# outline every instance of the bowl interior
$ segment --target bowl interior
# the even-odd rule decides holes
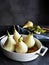
[[[38,49],[37,51],[41,48],[42,44],[41,43],[38,39],[34,38],[35,40],[35,44],[37,45]],[[1,40],[1,46],[4,50],[3,46],[5,43],[7,39],[7,36]],[[23,35],[21,36],[26,37],[28,35]],[[12,37],[14,36],[12,35],[11,35]],[[33,51],[33,53],[34,53],[34,52]]]

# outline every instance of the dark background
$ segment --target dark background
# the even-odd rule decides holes
[[[15,25],[13,24],[18,25],[16,24],[23,25],[26,21],[30,20],[34,22],[34,24],[47,25],[49,25],[49,0],[0,0],[0,25]]]
[[[49,0],[0,0],[0,36],[5,35],[7,31],[5,30],[9,30],[10,32],[11,33],[13,29],[11,26],[15,24],[15,25],[20,24],[18,25],[23,25],[26,21],[30,20],[34,22],[34,24],[38,25],[38,24],[43,26],[46,25],[44,26],[49,26]],[[41,64],[45,65],[49,65],[49,51],[42,57],[38,57],[36,60],[28,62],[24,63],[26,62],[23,63],[11,60],[5,56],[4,56],[2,51],[0,48],[0,65],[43,65]],[[45,42],[41,44],[47,44],[45,46],[49,47],[49,42]],[[49,32],[48,35],[46,34],[48,36],[49,36]]]

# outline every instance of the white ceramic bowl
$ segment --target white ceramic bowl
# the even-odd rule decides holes
[[[18,61],[24,62],[29,61],[36,59],[39,55],[43,56],[46,52],[48,49],[48,48],[42,45],[42,44],[38,39],[34,38],[37,45],[39,49],[37,51],[30,53],[25,53],[21,54],[23,53],[10,52],[4,49],[3,46],[6,40],[7,40],[7,36],[5,37],[2,39],[1,39],[0,43],[2,50],[4,54],[5,55],[9,58],[13,60]],[[42,48],[45,49],[41,54],[40,52]],[[22,35],[25,36],[27,35]],[[13,36],[13,35],[12,34],[12,36]]]

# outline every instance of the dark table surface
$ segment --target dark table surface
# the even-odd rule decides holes
[[[29,61],[29,62],[18,62],[18,61],[14,61],[6,57],[6,56],[5,57],[0,47],[0,65],[49,65],[49,49],[47,52],[43,57],[41,57],[40,56],[36,59],[32,61]],[[4,27],[1,27],[0,29],[1,29],[0,31],[0,37],[1,35],[5,34],[5,31],[7,28],[5,30]],[[49,33],[48,34],[46,33],[45,35],[49,36]],[[8,29],[11,27],[8,27]],[[4,31],[2,31],[4,29]],[[47,42],[48,44],[49,42]],[[2,28],[2,29],[1,28]]]
[[[39,57],[36,59],[32,61],[28,62],[20,62],[14,61],[10,59],[3,55],[2,51],[0,51],[0,65],[49,65],[49,52],[46,53],[43,57]]]

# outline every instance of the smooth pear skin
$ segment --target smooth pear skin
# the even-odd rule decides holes
[[[32,21],[28,21],[23,27],[24,28],[33,27],[33,22]]]
[[[16,52],[19,53],[26,53],[28,50],[28,48],[26,44],[22,41],[18,42],[18,43],[16,47]]]
[[[8,51],[12,51],[10,52],[14,51],[14,50],[16,43],[12,36],[8,33],[7,41],[6,41],[4,45],[4,49]]]
[[[14,26],[14,33],[13,37],[17,44],[19,38],[22,36],[17,32],[17,30],[15,28]]]
[[[30,34],[25,37],[23,38],[25,39],[23,39],[26,44],[27,44],[28,48],[32,48],[35,44],[35,42],[34,38],[32,34]]]

